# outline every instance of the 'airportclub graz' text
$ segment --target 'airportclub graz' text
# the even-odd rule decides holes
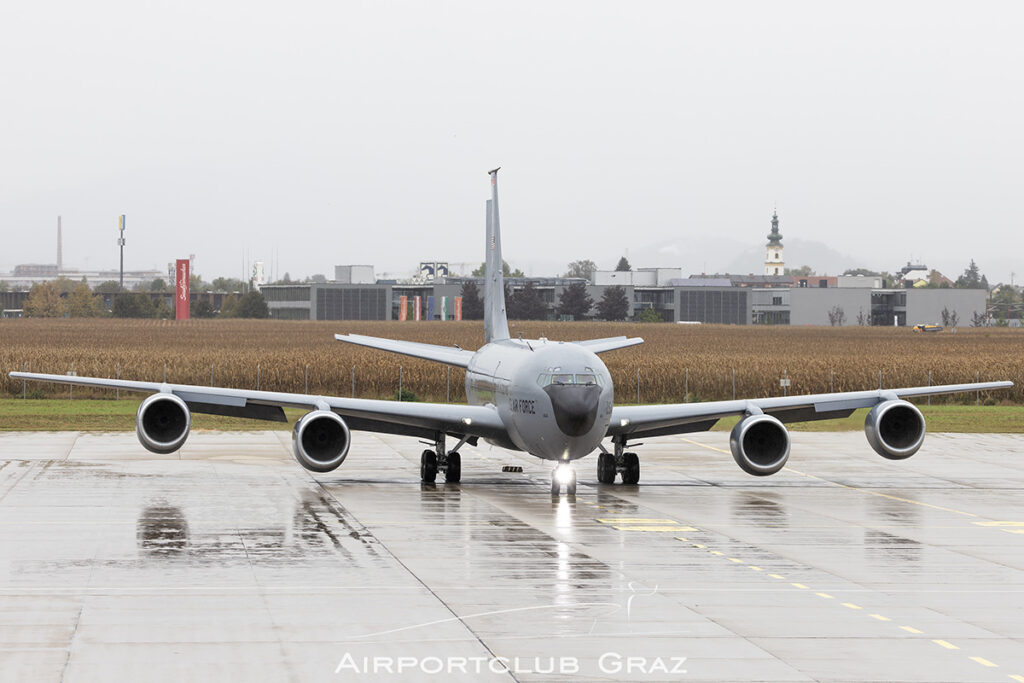
[[[419,672],[428,675],[455,674],[574,674],[585,673],[583,664],[578,657],[544,657],[430,656],[426,657],[404,656],[369,656],[357,658],[350,653],[345,653],[333,673],[366,674],[408,674]],[[603,674],[618,674],[629,675],[662,673],[669,674],[687,674],[684,665],[687,657],[659,657],[625,656],[615,652],[606,652],[599,657],[596,663],[597,670]]]

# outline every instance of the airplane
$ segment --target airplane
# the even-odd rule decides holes
[[[871,408],[864,423],[868,444],[883,458],[902,461],[921,448],[926,432],[924,416],[907,398],[1008,388],[1014,383],[1005,381],[693,403],[615,406],[613,380],[599,354],[643,343],[642,338],[617,337],[579,341],[511,338],[506,314],[499,220],[497,170],[490,171],[491,198],[487,201],[484,300],[484,345],[476,351],[353,334],[334,335],[339,341],[465,368],[467,405],[401,402],[21,372],[10,372],[12,378],[150,393],[137,409],[137,435],[143,447],[157,454],[169,454],[181,448],[189,435],[192,412],[285,422],[284,406],[308,409],[292,429],[295,460],[311,472],[328,473],[342,465],[349,452],[352,430],[415,436],[434,446],[420,454],[420,479],[431,484],[442,471],[448,484],[461,482],[461,446],[483,441],[554,462],[550,493],[575,495],[577,484],[572,462],[597,451],[597,480],[602,484],[636,485],[640,479],[639,456],[628,448],[644,438],[707,431],[724,417],[740,417],[729,437],[732,456],[743,472],[762,477],[781,471],[789,458],[791,440],[784,423],[847,417],[858,408]],[[457,442],[448,450],[448,438]]]

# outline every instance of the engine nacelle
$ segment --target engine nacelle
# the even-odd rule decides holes
[[[751,475],[764,476],[774,474],[784,467],[789,455],[790,441],[788,431],[778,419],[768,414],[748,415],[735,425],[730,436],[730,446],[734,459],[740,468]]]
[[[926,430],[924,417],[916,406],[904,400],[889,400],[878,404],[871,409],[865,420],[865,434],[870,445],[882,457],[892,460],[899,460],[907,458],[915,454],[923,443]]]
[[[328,410],[318,410],[305,414],[296,424],[293,431],[294,452],[296,459],[304,468],[316,472],[328,472],[337,468],[346,458],[351,443],[350,431],[345,421],[337,414]]]
[[[147,450],[159,454],[169,454],[181,448],[189,434],[191,422],[190,410],[184,401],[177,396],[169,393],[157,393],[146,398],[141,404],[137,413],[137,433],[139,441]]]

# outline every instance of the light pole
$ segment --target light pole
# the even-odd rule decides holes
[[[120,273],[119,284],[121,289],[123,289],[124,267],[124,252],[125,240],[124,236],[125,224],[125,215],[122,214],[119,218],[119,233],[118,244],[120,248]]]

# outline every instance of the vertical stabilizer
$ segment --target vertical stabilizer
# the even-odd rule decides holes
[[[492,198],[487,202],[485,279],[484,288],[484,310],[485,342],[510,339],[505,303],[498,203],[497,176],[498,168],[490,171]]]

